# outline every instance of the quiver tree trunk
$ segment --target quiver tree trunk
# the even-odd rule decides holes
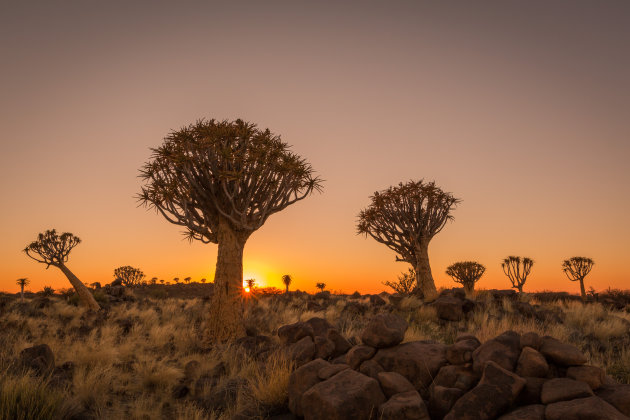
[[[248,235],[234,231],[227,220],[221,217],[218,229],[218,252],[215,272],[213,293],[209,317],[205,333],[208,341],[224,342],[229,339],[244,336],[242,297],[243,285],[243,251]]]
[[[96,311],[101,309],[99,305],[96,301],[92,294],[84,284],[63,264],[58,266],[63,273],[64,273],[75,290],[79,296],[81,301],[90,309]]]
[[[437,294],[437,290],[433,279],[429,260],[428,249],[428,241],[423,240],[420,244],[418,244],[415,251],[416,257],[416,263],[414,268],[416,273],[416,279],[417,287],[421,292],[425,300],[434,298]]]
[[[468,283],[464,284],[464,289],[465,295],[467,299],[473,299],[474,291],[474,283]]]
[[[585,302],[586,300],[586,294],[584,284],[584,278],[580,278],[579,281],[580,282],[581,296],[582,301]]]

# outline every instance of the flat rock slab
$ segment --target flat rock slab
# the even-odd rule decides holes
[[[545,420],[552,420],[628,420],[629,418],[599,397],[589,397],[585,398],[576,399],[569,401],[563,401],[547,405],[545,411]]]
[[[393,395],[390,399],[379,407],[379,420],[430,420],[430,418],[425,404],[418,392],[414,390]]]
[[[539,351],[549,360],[559,365],[565,366],[582,365],[587,362],[587,358],[577,347],[560,341],[550,336],[543,337],[541,346]]]
[[[604,385],[596,390],[596,394],[607,402],[612,405],[618,410],[627,416],[630,416],[630,385],[626,384],[617,384],[615,385]]]
[[[550,404],[560,401],[573,400],[573,399],[589,397],[594,395],[591,389],[587,383],[567,378],[555,378],[545,382],[542,388],[541,397],[541,402],[544,404]]]

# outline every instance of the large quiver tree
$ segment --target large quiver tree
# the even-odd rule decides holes
[[[141,202],[160,213],[171,223],[184,227],[186,237],[204,242],[218,244],[218,251],[211,309],[206,331],[211,340],[222,341],[245,334],[242,319],[242,306],[238,301],[242,295],[243,287],[242,263],[244,246],[250,235],[264,224],[269,216],[306,197],[321,187],[321,182],[307,162],[289,150],[289,146],[267,129],[262,131],[254,124],[240,120],[230,121],[203,120],[169,134],[160,148],[153,149],[152,159],[142,168],[140,177],[145,181],[140,197]]]
[[[415,271],[417,287],[427,300],[434,297],[437,292],[431,271],[428,253],[428,246],[431,239],[442,230],[447,222],[453,219],[451,212],[460,201],[451,194],[443,191],[432,182],[425,182],[421,180],[407,182],[380,192],[375,192],[371,199],[371,204],[359,213],[358,233],[368,235],[377,241],[384,244],[397,253],[396,260],[411,264]]]
[[[513,256],[509,256],[504,259],[501,266],[505,274],[512,283],[512,288],[516,288],[520,294],[523,292],[523,287],[529,274],[530,274],[534,261],[527,257]]]
[[[101,308],[88,289],[68,268],[65,264],[67,263],[70,251],[82,241],[79,238],[68,232],[58,235],[54,229],[38,234],[37,240],[28,245],[24,250],[27,256],[38,262],[45,264],[47,269],[51,266],[57,267],[64,273],[84,304],[89,308],[93,310],[98,310]]]
[[[593,267],[594,262],[591,258],[581,257],[573,257],[567,260],[564,260],[562,265],[563,271],[569,280],[574,281],[579,281],[580,285],[581,297],[582,301],[586,301],[586,294],[584,284],[584,278],[589,274]]]
[[[114,269],[114,275],[115,279],[120,279],[122,285],[127,287],[131,287],[139,285],[145,277],[145,274],[140,269],[130,266],[122,266]]]
[[[467,298],[473,298],[474,288],[476,283],[484,273],[486,269],[483,265],[473,261],[464,261],[462,262],[457,262],[447,267],[446,274],[452,277],[455,282],[462,284]]]

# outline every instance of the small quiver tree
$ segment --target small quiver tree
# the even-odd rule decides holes
[[[411,295],[415,288],[416,284],[416,274],[414,268],[409,268],[407,273],[401,273],[398,277],[398,281],[394,282],[390,281],[383,282],[383,284],[387,286],[392,288],[396,293],[407,296]]]
[[[79,238],[68,232],[58,235],[54,229],[38,234],[37,240],[28,245],[24,250],[27,256],[38,262],[45,264],[47,269],[51,265],[58,268],[64,273],[84,304],[90,309],[97,311],[100,307],[89,290],[69,269],[66,265],[70,251],[81,242]]]
[[[322,282],[318,282],[317,284],[316,282],[316,288],[320,290],[322,292],[323,292],[326,286],[326,284]]]
[[[291,275],[287,274],[286,274],[282,276],[282,281],[285,286],[285,293],[289,294],[289,287],[292,281],[292,279]]]
[[[25,301],[24,300],[24,288],[31,282],[27,279],[29,278],[18,278],[16,282],[17,285],[20,286],[20,292],[21,302]]]
[[[145,182],[140,195],[141,202],[157,211],[171,223],[184,227],[186,237],[206,243],[218,244],[218,249],[213,292],[208,321],[204,329],[208,340],[221,341],[244,335],[242,306],[238,300],[242,297],[243,283],[243,252],[245,244],[251,234],[262,226],[270,216],[303,199],[321,188],[321,180],[313,175],[313,169],[304,159],[290,151],[288,145],[267,129],[262,131],[254,124],[240,120],[230,121],[201,121],[172,133],[166,137],[162,146],[153,150],[152,160],[145,165],[140,176]]]
[[[569,280],[574,281],[579,281],[582,301],[586,301],[586,294],[584,284],[584,278],[589,274],[593,267],[594,263],[592,259],[584,257],[573,257],[564,261],[562,267],[564,272]]]
[[[449,266],[446,271],[446,274],[452,277],[455,282],[462,284],[467,298],[472,299],[476,282],[479,280],[486,270],[485,266],[473,261],[466,261],[464,262],[457,262]]]
[[[534,263],[531,259],[526,257],[522,258],[519,256],[507,256],[502,263],[502,268],[506,276],[508,277],[512,284],[512,288],[516,288],[521,293],[522,293],[524,285]]]
[[[122,285],[127,287],[131,287],[139,285],[145,277],[145,275],[140,269],[129,266],[122,266],[114,269],[114,277],[121,280]]]
[[[428,247],[432,238],[443,229],[447,222],[453,219],[451,212],[460,201],[451,194],[443,191],[432,182],[425,182],[421,180],[398,185],[379,192],[375,192],[371,199],[371,204],[359,213],[358,233],[368,235],[397,253],[396,260],[409,263],[415,270],[417,287],[426,299],[432,299],[437,293],[429,262]]]
[[[248,289],[245,291],[253,293],[253,290],[255,286],[255,279],[251,278],[245,280],[246,289]]]

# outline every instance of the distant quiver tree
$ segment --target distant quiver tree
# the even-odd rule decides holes
[[[584,284],[584,278],[589,274],[593,267],[594,262],[591,258],[581,257],[573,257],[564,261],[562,267],[564,272],[569,280],[574,281],[579,281],[580,285],[581,297],[583,301],[586,301],[586,294]]]
[[[132,287],[140,284],[146,275],[140,269],[129,266],[122,266],[114,269],[114,277],[121,280],[122,285],[128,287]]]
[[[140,197],[141,202],[157,211],[170,222],[183,227],[187,238],[218,245],[218,250],[212,302],[205,331],[209,339],[220,341],[244,335],[242,307],[237,301],[241,295],[243,284],[242,262],[244,246],[250,235],[264,224],[268,217],[303,199],[321,188],[321,181],[304,159],[290,151],[288,145],[267,129],[261,130],[256,125],[242,120],[218,121],[204,120],[170,133],[160,147],[153,150],[152,159],[142,168],[140,177],[145,181]]]
[[[383,284],[390,287],[397,293],[403,295],[411,295],[415,288],[416,284],[416,274],[414,268],[409,268],[407,273],[402,273],[398,276],[398,280],[395,282],[389,281],[383,282]]]
[[[451,194],[443,191],[432,182],[425,182],[422,180],[403,183],[379,192],[375,192],[371,199],[371,204],[359,213],[358,233],[368,235],[398,253],[395,260],[409,263],[415,270],[417,287],[426,299],[434,297],[437,293],[429,262],[428,247],[432,238],[443,229],[447,222],[453,219],[451,212],[460,201]]]
[[[316,288],[317,288],[322,292],[323,292],[326,286],[326,284],[322,282],[318,282],[317,284],[316,282]]]
[[[475,284],[479,280],[486,270],[485,266],[476,262],[470,261],[465,261],[463,262],[457,262],[449,266],[446,271],[446,274],[452,277],[455,282],[462,284],[467,298],[472,298],[473,296]]]
[[[37,240],[28,245],[24,250],[27,256],[40,263],[46,264],[46,268],[53,266],[58,268],[64,273],[84,304],[91,310],[98,310],[101,308],[88,289],[69,269],[65,264],[68,260],[69,254],[72,249],[82,241],[79,238],[68,232],[58,235],[54,229],[38,234]]]
[[[282,276],[282,281],[286,288],[285,293],[289,294],[289,287],[292,281],[292,279],[291,275],[287,274],[286,274]]]
[[[521,293],[522,293],[524,285],[533,265],[534,261],[530,258],[517,256],[509,256],[504,259],[501,266],[506,276],[508,277],[512,284],[512,288],[516,288]]]
[[[25,301],[24,300],[24,288],[31,282],[27,279],[29,278],[18,278],[16,282],[17,285],[20,286],[20,292],[21,302]]]

